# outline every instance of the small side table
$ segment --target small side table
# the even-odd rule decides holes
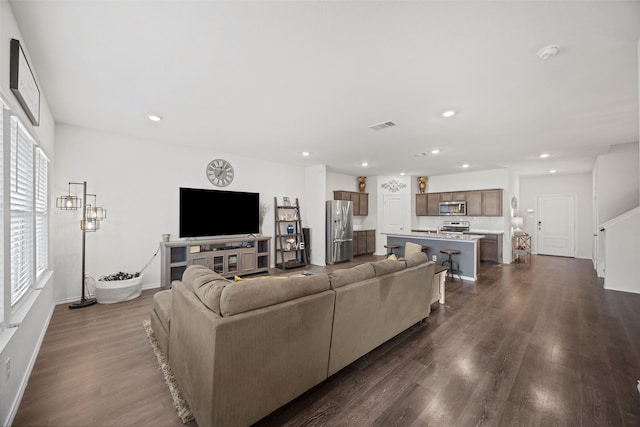
[[[513,236],[512,241],[512,260],[514,263],[516,259],[520,260],[520,256],[523,255],[526,263],[527,263],[530,255],[531,249],[531,236],[527,234],[517,236]]]
[[[445,286],[447,274],[448,271],[446,267],[437,265],[436,264],[434,274],[434,278],[433,287],[438,286],[440,296],[439,301],[440,304],[445,304]]]

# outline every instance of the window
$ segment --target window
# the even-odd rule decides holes
[[[49,186],[48,182],[49,168],[49,159],[19,119],[0,98],[0,176],[0,273],[3,285],[0,295],[0,331],[7,327],[21,300],[28,294],[30,289],[35,289],[38,281],[43,279],[48,269],[49,225]]]
[[[11,305],[13,306],[34,284],[35,277],[34,256],[34,142],[24,127],[15,116],[11,119],[10,170],[10,236],[11,259]]]
[[[37,148],[35,152],[35,206],[36,260],[36,277],[39,278],[48,268],[48,166],[49,160],[41,149]]]

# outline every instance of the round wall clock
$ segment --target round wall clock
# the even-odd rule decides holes
[[[217,186],[222,187],[229,185],[233,180],[234,176],[234,172],[233,168],[229,162],[223,159],[215,159],[210,162],[207,167],[206,172],[208,178],[211,183]]]

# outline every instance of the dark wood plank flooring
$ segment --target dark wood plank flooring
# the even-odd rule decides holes
[[[640,295],[603,290],[590,261],[555,257],[532,256],[529,264],[482,265],[478,283],[453,281],[447,284],[447,305],[435,304],[426,325],[412,327],[259,422],[258,426],[302,425],[369,426],[640,426],[640,395],[635,385],[640,376]],[[149,316],[154,290],[148,290],[142,297],[130,302],[71,310],[65,305],[57,306],[13,425],[181,426],[141,324]],[[307,267],[316,271],[348,267],[342,264],[326,268]],[[356,263],[373,259],[361,256]]]

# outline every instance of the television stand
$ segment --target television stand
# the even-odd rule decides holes
[[[203,265],[223,276],[228,278],[262,272],[267,272],[270,266],[270,243],[271,237],[263,236],[249,236],[243,237],[223,238],[161,242],[161,289],[170,289],[172,281],[181,279],[184,272],[189,265]]]

